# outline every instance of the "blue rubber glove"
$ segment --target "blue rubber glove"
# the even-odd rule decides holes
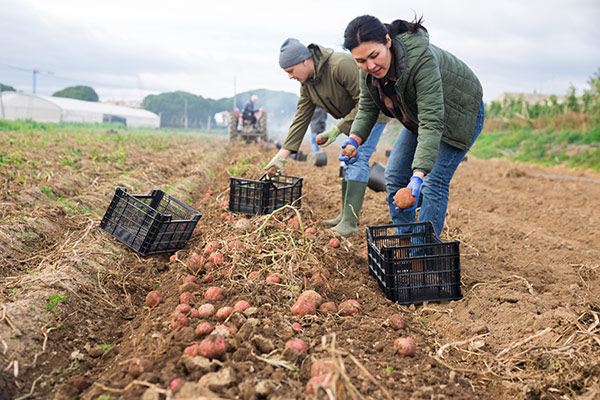
[[[357,160],[358,154],[358,150],[359,146],[356,140],[352,138],[349,138],[343,142],[341,148],[340,154],[338,159],[341,161],[345,162],[346,165],[350,165],[356,162]],[[342,155],[344,150],[348,145],[353,146],[355,149],[353,153],[353,155],[349,156]]]
[[[415,211],[419,204],[419,200],[421,188],[423,181],[424,180],[417,176],[412,176],[408,185],[407,184],[407,188],[411,189],[412,193],[412,194],[416,199],[415,204],[412,208],[405,209],[401,211],[408,212]]]

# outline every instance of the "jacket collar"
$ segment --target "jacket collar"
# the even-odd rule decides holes
[[[312,79],[314,82],[318,82],[329,59],[334,52],[334,50],[330,48],[327,48],[317,44],[311,43],[308,47],[313,55],[314,67],[315,71]]]

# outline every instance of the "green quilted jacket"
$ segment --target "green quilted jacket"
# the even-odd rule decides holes
[[[395,84],[395,89],[401,99],[405,111],[410,119],[418,125],[418,142],[413,162],[412,169],[429,173],[434,165],[441,141],[460,149],[468,149],[471,142],[482,97],[482,87],[477,77],[466,64],[453,55],[431,44],[427,32],[419,30],[414,33],[402,33],[393,38],[392,47],[398,79]],[[372,83],[373,76],[361,70],[359,107],[350,133],[366,140],[381,110],[386,115],[392,117],[380,98],[377,90]]]

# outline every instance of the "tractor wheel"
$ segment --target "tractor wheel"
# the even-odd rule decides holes
[[[266,112],[263,112],[260,119],[259,126],[259,131],[260,135],[259,136],[259,140],[261,140],[265,142],[267,141],[267,119]]]
[[[239,134],[239,133],[237,129],[238,122],[235,111],[230,111],[229,114],[228,125],[228,129],[229,137],[230,141],[236,141]]]

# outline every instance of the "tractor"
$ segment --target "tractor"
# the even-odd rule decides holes
[[[230,141],[235,141],[242,140],[247,143],[256,142],[267,142],[267,122],[266,113],[260,108],[256,113],[255,119],[248,115],[241,115],[239,109],[234,110],[229,112],[228,119],[228,130]]]

